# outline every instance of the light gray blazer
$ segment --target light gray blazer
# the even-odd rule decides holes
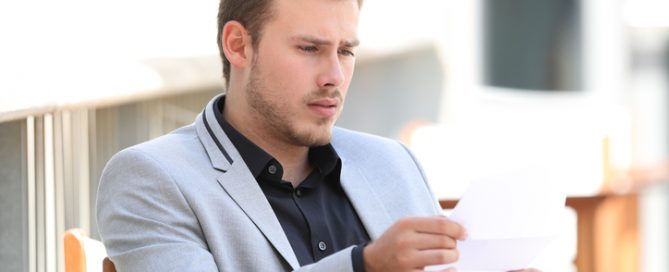
[[[166,135],[121,151],[110,160],[103,172],[97,198],[97,216],[99,231],[109,256],[120,271],[352,271],[351,246],[313,264],[301,267],[282,228],[269,203],[245,163],[216,120],[214,114],[214,98],[192,124]],[[392,223],[403,217],[441,214],[439,207],[416,160],[404,146],[395,141],[338,128],[334,128],[332,143],[342,161],[341,184],[371,238],[376,240]]]

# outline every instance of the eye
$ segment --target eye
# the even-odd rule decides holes
[[[339,54],[344,56],[355,57],[355,53],[352,52],[354,51],[347,49],[340,49],[339,52]]]
[[[314,46],[298,46],[299,50],[309,53],[316,52],[318,51],[318,48]]]

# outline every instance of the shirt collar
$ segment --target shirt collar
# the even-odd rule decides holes
[[[221,96],[216,103],[217,107],[214,111],[217,120],[232,143],[238,151],[255,178],[258,178],[273,161],[278,165],[279,171],[283,171],[279,162],[268,153],[247,138],[236,129],[229,123],[225,119],[222,113],[224,108],[225,100],[225,96]],[[333,172],[341,162],[339,157],[334,148],[331,144],[309,148],[308,160],[312,162],[322,175],[326,176]]]

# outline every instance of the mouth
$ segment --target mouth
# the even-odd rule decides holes
[[[312,101],[307,104],[310,109],[317,114],[324,117],[333,117],[337,112],[339,104],[339,100],[334,98],[322,98],[324,99],[319,99]]]

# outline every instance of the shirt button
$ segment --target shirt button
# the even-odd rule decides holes
[[[295,193],[297,197],[301,197],[302,195],[302,191],[301,189],[297,189],[296,188]]]
[[[272,166],[271,164],[268,168],[268,172],[273,175],[276,174],[277,170],[277,167],[276,166],[272,164]]]
[[[318,243],[318,247],[320,251],[325,251],[327,248],[327,246],[325,242],[321,241]]]

